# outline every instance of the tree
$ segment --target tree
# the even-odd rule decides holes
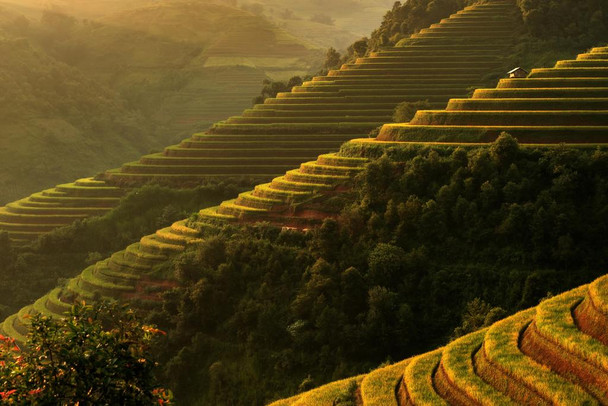
[[[280,81],[272,81],[266,78],[263,82],[264,86],[261,92],[261,95],[254,98],[253,103],[258,104],[264,103],[267,98],[272,98],[276,97],[278,93],[283,92],[289,92],[295,86],[299,86],[303,84],[303,80],[300,76],[291,77],[287,83]]]
[[[334,69],[338,69],[342,63],[342,59],[341,55],[335,48],[331,47],[327,51],[326,55],[326,59],[324,63],[324,69],[329,70]]]
[[[399,123],[408,122],[414,117],[415,113],[419,110],[427,110],[431,108],[431,106],[428,100],[420,100],[415,102],[407,101],[403,102],[397,105],[394,111],[393,117],[393,121]]]
[[[31,317],[31,328],[24,351],[11,338],[0,336],[0,396],[3,403],[15,404],[94,405],[169,404],[171,395],[155,384],[153,373],[156,364],[151,357],[150,349],[154,336],[164,333],[152,327],[141,324],[136,318],[134,312],[121,305],[102,302],[94,305],[76,304],[65,318],[53,319],[39,314]]]

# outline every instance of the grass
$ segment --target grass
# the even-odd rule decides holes
[[[318,183],[322,184],[333,185],[351,179],[351,176],[341,175],[315,174],[311,173],[306,173],[296,169],[297,170],[291,170],[286,172],[286,179],[292,181],[303,183]]]
[[[403,379],[407,389],[408,395],[414,405],[447,405],[447,403],[435,390],[433,383],[433,375],[438,365],[442,355],[443,348],[412,358],[404,372]]]
[[[47,301],[46,305],[49,309],[51,311],[58,314],[62,314],[70,310],[71,305],[64,302],[60,299],[63,288],[56,288],[47,294]]]
[[[540,68],[534,69],[530,72],[529,77],[533,78],[562,77],[608,77],[608,69],[603,68],[599,67],[591,67],[589,68]]]
[[[185,235],[175,231],[172,226],[155,231],[155,238],[159,240],[160,242],[177,245],[181,245],[183,246],[187,244],[189,239],[196,238],[189,235]]]
[[[371,76],[399,75],[408,76],[416,76],[439,75],[451,76],[453,74],[458,75],[458,74],[470,76],[487,74],[488,69],[484,67],[472,67],[450,68],[428,68],[426,69],[421,67],[417,68],[381,68],[375,69],[374,68],[363,68],[351,69],[337,71],[334,75],[330,72],[329,76],[354,76],[358,75]]]
[[[583,110],[608,110],[608,97],[603,98],[516,98],[504,99],[500,98],[492,99],[451,99],[446,108],[447,111],[468,110],[492,110],[496,111],[503,110]]]
[[[81,280],[81,287],[83,283],[84,284],[83,288],[90,290],[97,291],[104,294],[111,295],[118,293],[133,291],[134,287],[130,285],[117,284],[100,278],[99,275],[94,272],[95,266],[90,266],[85,269],[79,276]]]
[[[555,66],[557,68],[576,68],[601,67],[603,68],[608,67],[608,60],[602,59],[590,59],[588,60],[566,60],[558,61]]]
[[[10,212],[6,207],[0,207],[0,221],[10,223],[34,224],[49,225],[53,224],[58,226],[72,223],[76,220],[86,218],[87,214],[76,214],[72,215],[66,214],[59,215],[43,214],[35,215],[37,214],[26,214]]]
[[[222,222],[235,220],[237,218],[231,214],[224,214],[218,212],[218,207],[207,208],[200,211],[198,216],[202,219],[207,220],[212,220]]]
[[[297,161],[291,164],[275,165],[259,165],[243,163],[242,165],[149,165],[138,163],[125,164],[122,168],[123,174],[157,174],[161,176],[170,175],[231,175],[236,176],[241,175],[262,173],[265,174],[274,174],[281,173],[288,169],[293,168],[297,163]]]
[[[172,232],[193,238],[197,238],[199,235],[198,231],[187,226],[186,224],[187,220],[181,220],[172,224],[171,227]]]
[[[245,164],[260,165],[260,164],[281,165],[292,164],[294,160],[301,158],[301,156],[291,157],[290,156],[286,157],[167,157],[160,154],[154,157],[145,157],[140,160],[138,164],[145,165],[168,165],[185,166],[208,165],[226,165],[233,166],[241,163]],[[307,154],[299,154],[304,156]]]
[[[49,196],[45,195],[44,192],[33,193],[27,200],[34,202],[51,202],[59,204],[65,207],[74,206],[103,207],[113,207],[119,204],[120,198],[116,197],[82,197],[60,196]]]
[[[300,171],[307,174],[314,174],[336,176],[352,176],[357,173],[363,170],[363,167],[343,166],[331,166],[322,164],[315,162],[307,162],[300,165]]]
[[[608,275],[598,279],[590,284],[589,287],[588,297],[592,300],[594,305],[599,311],[605,315],[608,315]]]
[[[482,405],[492,405],[499,404],[506,405],[515,404],[511,399],[498,392],[475,373],[472,357],[479,350],[487,330],[488,329],[484,329],[465,336],[447,345],[444,350],[441,361],[445,372],[449,380],[469,397],[472,401]]]
[[[547,403],[558,404],[597,404],[593,397],[579,387],[542,365],[525,356],[519,349],[519,340],[523,331],[533,319],[536,313],[536,309],[529,309],[497,323],[490,327],[485,337],[484,345],[480,351],[489,364],[488,369],[500,370],[505,375],[489,373],[481,375],[493,386],[520,402],[529,404],[535,392]]]
[[[473,99],[492,98],[573,98],[608,97],[608,87],[580,87],[568,88],[564,87],[562,88],[508,88],[486,89],[476,89],[473,95]]]
[[[428,125],[410,125],[398,124],[396,125],[385,125],[377,138],[380,141],[404,141],[452,143],[480,143],[493,141],[501,132],[505,131],[516,137],[521,144],[558,144],[563,142],[573,145],[587,144],[592,145],[606,144],[608,140],[608,126],[513,126],[509,125],[499,126],[450,126]]]
[[[353,391],[365,376],[359,376],[330,383],[308,392],[301,395],[298,399],[291,403],[292,406],[330,406],[334,405],[337,399],[351,399],[354,403],[354,395]]]
[[[540,126],[544,125],[551,126],[593,126],[608,125],[608,111],[588,110],[520,111],[499,110],[495,111],[434,111],[426,110],[417,112],[409,124],[416,125],[456,125],[477,126],[481,125],[498,126],[504,125],[519,126]]]
[[[239,195],[236,201],[236,205],[266,210],[271,210],[274,206],[288,203],[286,202],[288,201],[280,199],[267,197],[250,191],[239,194]]]
[[[608,87],[608,78],[581,78],[575,77],[573,78],[531,78],[509,79],[501,79],[497,85],[497,89],[528,88],[538,89],[543,88],[557,88],[561,87],[568,88],[574,88],[579,87],[583,88],[596,87]]]
[[[19,332],[15,329],[14,324],[17,320],[17,313],[8,317],[2,324],[2,329],[6,335],[10,337],[15,339],[20,346],[24,344],[27,340],[27,337]]]
[[[230,200],[222,203],[218,208],[218,212],[222,214],[228,215],[232,215],[238,217],[245,215],[257,215],[265,213],[269,210],[266,209],[237,205],[236,200]]]
[[[117,271],[109,267],[109,263],[112,259],[107,259],[97,263],[95,266],[94,273],[95,276],[102,280],[113,283],[120,284],[120,282],[130,283],[139,280],[142,276],[134,270],[125,271],[121,270]]]
[[[577,327],[572,316],[572,308],[578,304],[584,297],[587,286],[583,286],[545,301],[538,306],[535,320],[535,324],[539,333],[547,339],[562,347],[575,356],[603,370],[608,372],[608,348],[597,340],[581,332]]]
[[[382,406],[397,405],[396,392],[396,388],[400,381],[404,370],[411,361],[409,359],[374,370],[365,376],[361,383],[360,388],[363,405],[368,406]]]
[[[88,290],[83,289],[79,283],[81,278],[78,277],[70,279],[66,287],[66,291],[73,294],[80,300],[92,300],[95,298],[95,294]]]
[[[335,153],[328,154],[323,154],[318,157],[317,162],[321,165],[333,166],[346,167],[360,167],[370,161],[366,158],[358,157],[349,157],[341,156]]]
[[[61,184],[56,186],[55,189],[59,192],[63,192],[72,196],[79,197],[122,197],[125,192],[124,190],[116,187],[110,186],[80,186],[75,183],[70,183],[68,184]]]
[[[379,115],[353,116],[346,114],[337,116],[305,117],[286,116],[284,117],[269,116],[265,117],[232,117],[226,120],[226,123],[231,124],[277,124],[284,123],[289,124],[306,123],[304,124],[315,123],[331,123],[370,122],[370,120],[375,120],[384,122],[388,122],[391,120],[392,114],[384,115]]]
[[[306,194],[323,190],[330,190],[333,186],[323,183],[316,183],[298,182],[287,180],[284,175],[273,179],[271,183],[257,186],[255,187],[264,190],[268,189],[268,185],[272,185],[272,191],[276,191],[278,193],[287,193],[294,196],[298,196],[300,194]]]
[[[37,207],[28,205],[28,199],[23,199],[15,202],[9,203],[5,206],[8,212],[21,214],[42,215],[96,215],[105,213],[110,210],[110,208],[90,207],[76,207],[48,206]]]
[[[254,118],[282,118],[286,117],[303,118],[313,118],[320,119],[325,117],[334,118],[339,116],[356,117],[379,116],[390,116],[393,111],[393,106],[383,109],[355,110],[326,110],[314,109],[306,110],[306,106],[300,104],[300,108],[289,110],[253,109],[246,110],[243,114],[243,117]]]
[[[156,255],[167,255],[180,252],[184,250],[184,245],[180,244],[164,243],[166,242],[159,241],[155,235],[149,235],[141,238],[139,250],[145,253]]]
[[[33,311],[49,317],[55,317],[60,316],[63,314],[58,314],[53,311],[47,307],[47,300],[48,300],[47,296],[44,296],[40,298],[33,304],[32,309]],[[19,319],[22,320],[23,323],[23,319]]]
[[[265,140],[257,141],[253,140],[247,141],[242,140],[230,141],[211,141],[207,140],[201,141],[192,140],[183,143],[182,146],[186,147],[195,148],[201,147],[205,149],[221,150],[218,153],[222,150],[231,150],[232,148],[239,150],[245,147],[252,149],[270,149],[283,147],[286,148],[300,148],[306,150],[311,148],[311,142],[314,142],[315,149],[320,147],[329,148],[336,145],[340,145],[344,140],[316,140],[315,138],[308,140],[303,136],[294,131],[293,140]],[[354,137],[368,134],[364,130],[357,132],[350,132],[346,133]],[[285,125],[293,130],[298,130],[297,125]],[[269,126],[267,125],[248,125],[253,128]],[[231,125],[235,127],[240,125]],[[260,132],[263,128],[258,129]],[[340,127],[338,125],[333,127]],[[227,135],[231,134],[229,131]]]
[[[112,255],[108,264],[110,268],[117,272],[129,273],[130,272],[135,273],[139,273],[149,269],[149,265],[140,263],[132,259],[126,258],[126,251],[120,251],[113,254]]]
[[[524,353],[535,360],[549,366],[554,371],[583,387],[603,404],[607,403],[608,383],[605,378],[607,370],[597,365],[603,355],[605,359],[606,346],[602,348],[601,344],[596,340],[578,330],[573,320],[573,310],[578,306],[585,294],[586,285],[541,303],[537,308],[537,316],[532,324],[527,328],[522,337],[521,348]],[[599,348],[600,354],[596,353]]]
[[[166,258],[166,256],[162,254],[150,253],[145,251],[141,249],[141,243],[135,243],[128,246],[125,251],[125,259],[129,259],[131,258],[138,263],[150,266],[160,261],[164,261]]]

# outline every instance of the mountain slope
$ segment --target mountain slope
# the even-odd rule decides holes
[[[377,143],[346,145],[340,155],[327,154],[272,182],[289,188],[259,188],[267,196],[242,194],[237,202],[223,203],[221,212],[207,209],[147,236],[110,257],[86,268],[82,273],[5,320],[2,330],[23,342],[30,311],[58,316],[76,299],[93,300],[97,295],[167,308],[176,305],[175,290],[163,300],[162,291],[175,288],[175,279],[183,283],[184,305],[195,303],[204,324],[194,315],[181,315],[177,324],[186,323],[185,333],[194,335],[202,327],[212,341],[218,338],[217,321],[222,320],[249,338],[279,334],[282,353],[291,364],[298,356],[289,357],[292,346],[300,352],[304,345],[321,365],[307,367],[324,380],[345,372],[328,353],[342,348],[341,362],[350,364],[349,355],[358,360],[369,357],[377,364],[389,354],[402,357],[439,340],[447,328],[453,328],[464,299],[483,295],[521,309],[543,297],[548,290],[559,291],[597,275],[593,270],[605,265],[605,219],[601,211],[606,207],[605,177],[593,175],[606,173],[606,147],[517,146],[506,136],[494,144],[457,146]],[[179,361],[196,365],[195,380],[217,357],[227,363],[236,354],[205,342],[218,351],[209,356],[194,341]],[[272,308],[268,293],[277,291],[280,313],[254,311],[245,303],[257,304],[253,297],[246,301],[239,293],[252,290],[258,281],[263,309]],[[256,357],[282,371],[284,358],[263,353]],[[394,369],[384,377],[361,385],[374,389],[393,379]],[[325,399],[353,386],[345,380],[327,396],[310,396],[303,399]],[[263,221],[280,227],[239,227],[235,226]],[[436,353],[417,367],[433,369]],[[227,341],[239,348],[239,341],[229,329]],[[385,398],[394,391],[388,390],[383,394],[373,392],[364,396]],[[181,363],[170,365],[169,372],[182,374]],[[363,173],[353,191],[351,179],[354,173]],[[292,229],[310,229],[310,233],[296,233]],[[275,236],[274,244],[259,236]],[[354,361],[358,368],[351,373],[368,369]],[[174,322],[173,316],[165,315],[161,320]],[[317,343],[329,348],[319,352]],[[223,302],[229,294],[235,302]],[[288,370],[297,378],[300,370]],[[240,321],[248,320],[244,331]],[[318,227],[324,219],[335,218]],[[225,228],[227,220],[236,225]],[[497,393],[492,399],[505,399]],[[191,358],[193,350],[200,358]]]
[[[608,360],[608,341],[605,333],[608,328],[608,276],[604,276],[589,284],[544,301],[536,307],[520,312],[487,328],[460,338],[435,351],[420,355],[394,365],[373,371],[364,377],[352,378],[358,380],[363,406],[375,405],[506,404],[548,405],[553,404],[585,404],[590,405],[605,404],[608,400],[608,370],[605,365]],[[316,398],[315,405],[331,405],[338,392],[353,396],[340,381],[300,395],[296,398],[275,402],[274,406],[305,405],[308,398]]]
[[[39,10],[40,17],[28,10],[29,19],[4,7],[0,8],[0,31],[6,39],[2,46],[4,63],[0,68],[2,80],[2,115],[11,119],[2,122],[4,167],[0,180],[3,187],[0,202],[5,203],[27,193],[56,184],[58,180],[94,175],[102,169],[117,165],[180,139],[250,105],[252,98],[259,93],[262,81],[268,74],[278,77],[288,77],[295,73],[307,73],[320,59],[323,52],[310,48],[262,18],[231,7],[187,1],[156,4],[109,15],[98,21],[80,20],[53,10]],[[264,46],[271,51],[271,58],[262,59],[259,39],[264,41]],[[227,35],[217,36],[225,28]]]
[[[28,190],[32,191],[55,183],[56,179],[95,174],[111,162],[118,162],[159,145],[158,141],[153,138],[141,116],[134,112],[130,112],[117,94],[96,82],[87,78],[77,70],[55,60],[34,48],[24,39],[0,39],[0,51],[4,57],[0,67],[0,147],[0,159],[3,168],[0,174],[1,199],[6,202]],[[68,156],[70,163],[65,163]]]
[[[502,56],[514,43],[520,18],[517,8],[511,2],[495,1],[490,3],[468,7],[439,24],[439,31],[457,25],[457,38],[463,38],[462,43],[454,44],[433,32],[423,33],[410,45],[381,50],[305,83],[247,110],[243,114],[218,123],[205,133],[195,134],[178,145],[168,147],[161,153],[146,155],[137,162],[128,163],[97,178],[106,181],[108,186],[132,186],[151,181],[164,183],[176,187],[186,187],[205,180],[244,177],[267,180],[325,152],[338,149],[341,143],[352,138],[364,137],[373,129],[391,120],[394,107],[402,101],[428,100],[434,106],[443,107],[449,98],[466,95],[470,86],[480,86],[487,78],[505,70]],[[88,208],[86,200],[81,200],[74,206],[68,206],[62,201],[56,201],[57,214],[62,213],[64,217],[52,217],[52,213],[44,213],[40,223],[35,222],[36,210],[18,208],[29,204],[25,201],[13,204],[2,212],[2,228],[9,229],[14,238],[27,239],[48,231],[52,225],[60,226],[82,217]],[[98,191],[78,187],[71,190],[79,197],[89,196],[95,199],[100,197]],[[478,31],[479,26],[487,25],[489,20],[495,26],[493,30]],[[71,191],[64,184],[60,189],[63,198]],[[479,42],[482,38],[485,44],[465,40],[472,37]],[[22,215],[29,215],[27,225]],[[53,191],[45,191],[51,198]],[[471,68],[470,61],[477,64]]]

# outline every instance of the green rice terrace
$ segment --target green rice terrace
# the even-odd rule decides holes
[[[608,139],[608,47],[596,47],[572,60],[559,61],[553,68],[533,69],[527,78],[517,78],[501,79],[496,89],[477,89],[471,98],[450,100],[445,110],[430,110],[418,111],[410,123],[385,125],[378,136],[378,141],[447,142],[490,142],[505,130],[517,138],[520,143],[605,143]]]
[[[414,35],[396,47],[383,49],[328,73],[254,107],[215,125],[204,133],[196,134],[176,145],[165,148],[163,152],[143,156],[139,161],[125,164],[120,168],[108,171],[92,179],[83,179],[40,192],[0,208],[0,230],[6,230],[15,244],[24,244],[51,230],[89,216],[102,214],[114,207],[128,188],[154,182],[177,187],[189,187],[210,179],[248,178],[268,180],[324,153],[336,151],[344,141],[367,136],[370,131],[392,120],[393,111],[399,102],[426,100],[435,108],[443,108],[449,99],[467,96],[469,88],[481,86],[485,77],[506,70],[504,59],[521,29],[521,13],[514,3],[507,1],[492,1],[469,7]],[[284,182],[297,182],[297,188],[311,188],[310,176],[297,176],[289,172],[282,181],[273,181],[273,187],[261,186],[260,190],[271,189],[254,198],[248,195],[238,198],[265,207],[289,193],[280,191]],[[335,169],[329,176],[332,180],[349,173],[351,169]],[[305,171],[312,174],[317,170],[308,166]]]
[[[314,390],[272,404],[273,406],[302,405],[330,405],[340,394],[349,394],[350,386],[357,386],[359,405],[467,405],[471,404],[514,405],[518,404],[537,405],[595,405],[608,403],[608,336],[608,276],[604,276],[591,283],[544,301],[536,307],[518,313],[487,328],[454,340],[444,347],[373,371],[366,375],[331,383]]]

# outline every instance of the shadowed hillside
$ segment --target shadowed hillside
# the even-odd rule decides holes
[[[138,112],[131,110],[117,93],[90,79],[77,70],[48,56],[35,48],[25,39],[0,39],[0,51],[2,55],[0,66],[0,157],[3,166],[0,175],[0,200],[5,202],[21,194],[26,190],[35,190],[45,185],[52,185],[57,179],[95,173],[112,162],[119,162],[161,145],[160,140],[154,139],[154,131]]]
[[[221,205],[221,211],[209,208],[166,227],[90,266],[81,273],[5,320],[2,331],[24,342],[30,312],[59,316],[74,299],[94,300],[99,297],[122,299],[149,310],[152,319],[170,332],[171,340],[161,352],[167,355],[167,378],[183,396],[196,396],[198,389],[211,403],[230,398],[247,405],[296,392],[299,382],[320,382],[360,373],[390,357],[397,360],[443,343],[453,330],[461,335],[493,321],[506,311],[487,305],[477,306],[458,329],[458,320],[469,302],[480,297],[511,312],[529,307],[551,292],[560,292],[598,276],[606,264],[605,179],[594,175],[606,171],[606,145],[579,147],[519,145],[507,135],[490,145],[422,145],[350,142],[337,154],[326,154],[289,173],[290,179],[276,178],[271,187],[260,188]],[[254,391],[213,390],[211,365],[221,360],[229,386],[265,388]],[[46,250],[68,250],[76,234],[46,237]],[[193,381],[205,383],[193,390]],[[344,391],[353,386],[344,381]]]
[[[334,405],[337,398],[360,399],[360,405],[371,406],[494,404],[509,405],[599,405],[608,403],[608,371],[605,366],[608,359],[608,340],[606,334],[608,327],[608,276],[604,276],[589,284],[541,302],[538,306],[521,312],[481,330],[458,339],[437,350],[408,359],[373,371],[367,375],[333,383],[292,398],[272,403],[272,406]]]
[[[2,114],[11,118],[3,122],[3,142],[10,146],[5,151],[0,201],[4,203],[24,193],[55,184],[57,180],[92,175],[99,171],[176,141],[250,105],[267,75],[280,78],[306,73],[320,63],[322,52],[309,47],[264,19],[231,7],[193,2],[173,2],[147,6],[107,16],[100,20],[83,20],[52,10],[28,12],[29,19],[4,7],[0,8],[0,31],[6,39],[3,43],[2,84],[4,88]]]

